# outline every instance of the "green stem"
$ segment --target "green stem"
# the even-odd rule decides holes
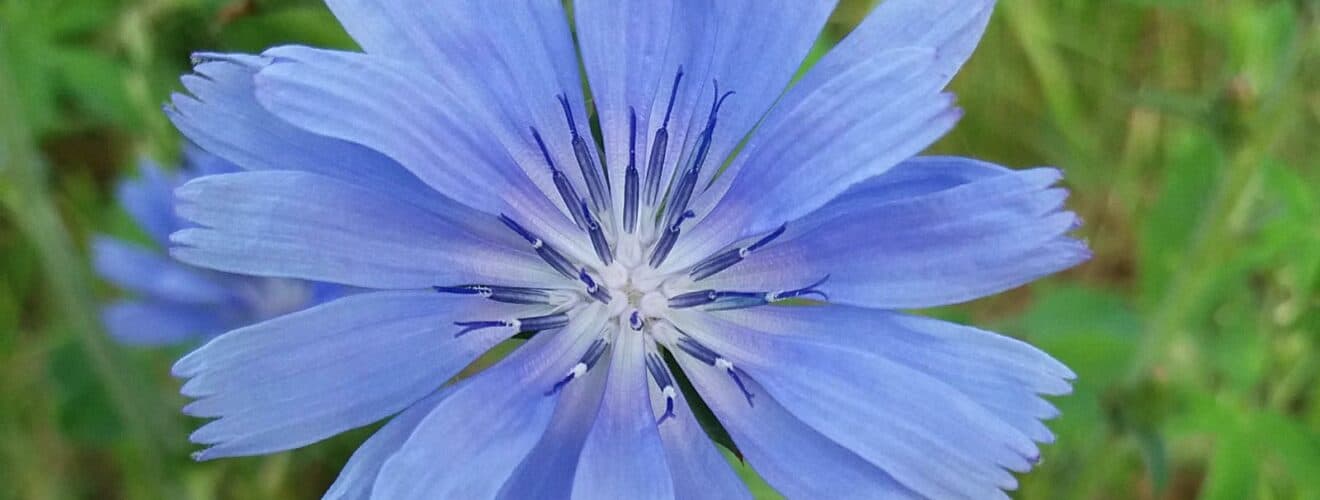
[[[44,277],[44,287],[59,314],[51,320],[59,322],[76,336],[117,411],[136,459],[124,464],[125,468],[137,468],[127,472],[154,479],[155,488],[160,488],[164,440],[174,435],[175,421],[158,417],[166,405],[157,399],[149,384],[138,383],[145,379],[101,330],[86,270],[86,260],[77,252],[45,184],[41,160],[34,149],[30,132],[22,121],[23,109],[7,58],[7,49],[0,38],[0,110],[0,151],[0,202],[38,253]],[[143,492],[151,497],[164,498],[162,491]]]

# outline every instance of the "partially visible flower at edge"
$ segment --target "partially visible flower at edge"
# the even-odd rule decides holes
[[[1026,343],[981,330],[897,312],[964,302],[1012,288],[1089,259],[1087,246],[1067,235],[1079,225],[1054,168],[1015,170],[961,157],[914,157],[952,128],[962,114],[944,88],[976,46],[994,7],[990,0],[888,0],[790,88],[789,83],[835,6],[823,0],[576,0],[572,27],[560,1],[328,0],[329,7],[366,53],[284,46],[256,55],[202,53],[166,112],[189,139],[249,171],[198,179],[178,189],[179,212],[199,225],[173,234],[174,256],[223,271],[340,283],[374,290],[222,335],[177,362],[190,415],[215,419],[193,433],[200,460],[286,451],[393,416],[353,456],[325,498],[746,498],[749,494],[693,413],[700,397],[751,466],[782,494],[795,498],[1002,498],[1037,461],[1057,410],[1041,396],[1069,393],[1073,372]],[[538,332],[498,363],[468,378],[447,383],[482,353],[522,332]],[[590,85],[590,110],[579,67]]]
[[[151,240],[152,246],[106,235],[97,235],[92,244],[93,262],[97,275],[131,295],[104,306],[101,313],[102,321],[109,334],[118,341],[130,345],[155,346],[208,339],[223,332],[262,321],[343,296],[349,288],[343,286],[297,280],[238,275],[195,267],[173,259],[166,252],[170,234],[191,225],[174,213],[174,189],[193,178],[236,172],[236,166],[194,147],[188,149],[182,167],[175,171],[168,171],[149,159],[139,162],[139,177],[121,181],[116,190],[117,199],[133,220]]]

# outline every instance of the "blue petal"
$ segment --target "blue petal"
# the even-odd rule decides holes
[[[658,2],[627,0],[581,0],[574,3],[577,37],[604,141],[607,168],[614,193],[623,193],[630,145],[635,147],[634,161],[640,176],[645,176],[656,131],[663,127],[669,135],[665,156],[676,161],[682,152],[691,114],[705,107],[697,105],[698,91],[706,82],[717,19],[715,10],[701,0]],[[680,67],[685,71],[671,112],[668,102]],[[630,140],[630,114],[635,111],[637,136]],[[668,127],[664,125],[666,115],[670,115]],[[622,196],[615,195],[616,204],[622,201]]]
[[[415,403],[406,410],[395,416],[375,433],[356,450],[342,469],[336,480],[323,496],[323,500],[368,500],[376,483],[377,475],[384,462],[402,446],[423,418],[431,412],[440,401],[450,393],[452,389],[444,389]]]
[[[528,498],[569,498],[574,488],[574,479],[583,447],[596,419],[600,407],[608,373],[608,364],[604,359],[583,377],[576,379],[561,389],[553,416],[540,439],[521,461],[500,490],[498,498],[513,500]]]
[[[174,213],[171,193],[176,186],[173,176],[165,172],[155,162],[145,161],[139,165],[140,178],[122,181],[117,187],[117,200],[134,220],[154,241],[163,246],[168,245],[168,235],[179,227],[179,222]]]
[[[592,428],[582,452],[574,483],[573,498],[589,500],[616,498],[665,500],[674,498],[674,488],[649,395],[648,373],[644,362],[646,354],[644,338],[629,331],[625,331],[615,337],[604,397]]]
[[[814,320],[829,321],[823,328],[852,328],[858,331],[847,335],[800,335],[783,333],[778,327],[764,331],[747,327],[711,314],[683,314],[673,319],[715,351],[722,354],[759,383],[763,390],[806,424],[873,463],[909,489],[929,497],[983,498],[1003,495],[998,490],[1016,488],[1016,479],[1007,471],[1025,469],[1040,453],[1030,438],[940,376],[909,366],[920,362],[895,360],[867,345],[858,345],[846,339],[865,333],[876,335],[866,322],[834,320],[839,315],[826,309]]]
[[[224,311],[214,306],[201,306],[162,302],[120,301],[105,307],[100,314],[108,332],[118,342],[130,345],[151,346],[167,345],[221,333],[231,326],[232,321],[227,318]]]
[[[994,7],[994,0],[885,0],[855,29],[815,66],[812,71],[800,84],[810,86],[812,78],[820,78],[866,59],[877,53],[902,47],[926,47],[938,50],[937,69],[946,84],[970,57],[978,44],[986,28]]]
[[[982,35],[994,3],[988,0],[887,0],[783,97],[758,129],[740,155],[700,199],[693,210],[701,217],[716,209],[687,239],[689,244],[702,241],[717,246],[746,235],[765,231],[816,209],[858,181],[878,174],[919,152],[950,129],[961,115],[948,96],[937,94],[969,56]],[[704,247],[687,253],[688,258],[701,258],[712,248]],[[682,264],[684,252],[680,247],[671,263]],[[907,60],[926,54],[924,64]]]
[[[637,162],[644,173],[655,132],[663,126],[675,77],[681,66],[683,74],[670,122],[665,180],[685,150],[691,150],[695,141],[691,140],[705,126],[716,80],[722,92],[731,90],[737,93],[721,111],[710,154],[714,166],[727,156],[781,93],[805,57],[833,7],[833,1],[765,0],[727,2],[686,1],[668,2],[587,0],[574,2],[578,39],[603,133],[610,174],[616,192],[623,191],[623,171],[628,163],[630,106],[638,113]],[[712,165],[704,171],[710,175],[718,169]]]
[[[443,198],[394,161],[377,152],[360,145],[317,135],[293,126],[273,115],[257,102],[253,79],[259,70],[272,62],[269,58],[236,54],[202,54],[193,74],[181,78],[190,95],[176,94],[166,112],[179,130],[192,141],[213,154],[248,170],[302,170],[332,177],[367,188],[375,189],[437,211],[446,211],[454,203]],[[219,173],[206,171],[205,162],[198,169],[198,174]]]
[[[786,234],[730,269],[699,283],[704,288],[771,291],[811,283],[829,275],[823,288],[832,302],[890,309],[930,307],[971,300],[1009,289],[1080,263],[1090,257],[1085,245],[1065,236],[1080,223],[1075,214],[1060,210],[1067,191],[1049,187],[1061,177],[1055,169],[1011,170],[958,157],[916,160],[899,168],[901,175],[890,182],[887,174],[866,181],[809,216],[789,223]],[[944,180],[974,170],[984,171],[961,185]],[[926,173],[933,181],[913,181]],[[913,190],[928,188],[937,190],[922,193]]]
[[[797,419],[753,380],[745,379],[748,389],[756,395],[754,405],[750,405],[725,372],[680,355],[678,359],[691,381],[744,454],[747,461],[771,486],[789,498],[919,498],[880,469]],[[699,475],[691,479],[700,487],[703,479]]]
[[[539,1],[491,2],[484,0],[457,0],[439,3],[422,0],[329,0],[328,5],[348,31],[368,53],[408,64],[435,78],[428,93],[446,101],[440,109],[454,110],[469,108],[464,114],[468,127],[491,128],[489,136],[502,143],[547,196],[555,192],[538,150],[527,131],[534,125],[551,144],[568,145],[569,127],[556,96],[564,94],[580,127],[588,127],[577,54],[562,3]],[[571,147],[551,147],[551,155],[584,195],[581,172],[576,168],[562,168],[576,164]],[[590,143],[591,136],[583,129],[582,133]]]
[[[939,379],[975,400],[992,413],[1038,442],[1051,442],[1053,437],[1041,421],[1058,416],[1058,410],[1037,395],[1061,395],[1071,392],[1070,380],[1076,377],[1071,370],[1045,353],[1023,342],[982,330],[941,321],[880,310],[841,306],[818,307],[771,307],[752,310],[720,312],[720,318],[754,330],[787,336],[827,338],[832,342],[885,357]]]
[[[486,350],[512,333],[491,328],[455,338],[453,321],[515,315],[517,311],[510,306],[440,295],[428,290],[359,294],[221,335],[180,360],[174,367],[174,375],[189,378],[180,392],[196,400],[183,409],[188,415],[218,418],[194,432],[192,441],[213,446],[195,455],[200,460],[229,456],[261,454],[299,447],[384,418],[405,408],[429,394]]]
[[[710,151],[710,158],[719,162],[704,170],[707,179],[716,174],[723,161],[748,134],[784,92],[792,77],[804,61],[837,3],[833,0],[741,0],[714,3],[717,33],[712,46],[696,48],[710,54],[711,67],[705,79],[692,83],[704,85],[688,131],[693,137],[705,124],[705,111],[715,97],[714,81],[718,81],[720,92],[731,91],[736,92],[720,110],[719,121]]]
[[[195,180],[178,189],[179,213],[204,227],[187,229],[175,234],[175,256],[188,263],[230,272],[273,277],[291,277],[373,288],[423,288],[435,285],[470,283],[493,283],[536,286],[563,281],[492,215],[455,212],[436,214],[397,199],[316,174],[291,171],[265,171],[211,176]]]
[[[875,62],[853,66],[812,87],[796,86],[766,119],[720,181],[703,195],[708,204],[715,204],[710,214],[695,227],[689,244],[676,251],[672,266],[688,264],[733,239],[768,230],[811,212],[863,179],[883,172],[920,152],[951,129],[961,115],[950,94],[940,93],[941,80],[934,66],[936,51],[925,48],[898,49],[876,55]]]
[[[575,365],[605,324],[603,306],[593,305],[578,313],[562,331],[538,334],[495,366],[463,382],[423,420],[406,444],[382,468],[373,498],[395,500],[445,498],[490,498],[496,495],[509,477],[539,441],[551,421],[558,397],[545,393]]]
[[[170,258],[162,253],[109,237],[97,236],[93,242],[93,265],[101,277],[123,289],[143,294],[155,299],[184,304],[222,304],[235,298],[225,286],[225,279],[219,275],[191,267]]]
[[[674,498],[687,500],[692,499],[725,500],[730,499],[751,499],[751,493],[745,484],[737,475],[698,422],[681,390],[675,393],[674,416],[664,421],[659,428],[673,482]],[[666,408],[666,403],[660,387],[651,383],[651,401],[655,415],[663,415]]]
[[[378,57],[297,47],[282,47],[266,52],[278,62],[263,69],[257,76],[257,95],[262,104],[278,116],[298,126],[320,134],[365,145],[392,158],[438,192],[469,207],[495,214],[507,213],[551,233],[541,235],[563,250],[578,251],[580,246],[566,243],[580,240],[580,233],[567,217],[560,197],[547,198],[546,193],[556,193],[550,171],[532,140],[527,122],[513,125],[419,69]],[[559,160],[560,172],[580,176],[569,148],[567,157]],[[551,93],[546,98],[558,110],[558,101]],[[585,257],[590,250],[582,248],[579,257]],[[552,138],[551,131],[543,129],[540,133]],[[550,147],[552,154],[565,148]],[[580,182],[578,192],[586,193]]]

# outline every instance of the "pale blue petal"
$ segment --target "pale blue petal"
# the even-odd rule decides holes
[[[625,331],[615,337],[604,397],[592,428],[582,452],[574,483],[572,498],[583,500],[622,498],[645,500],[675,499],[674,488],[649,395],[650,386],[645,361],[645,339],[630,331]]]
[[[185,265],[158,251],[149,250],[138,245],[99,235],[92,241],[93,265],[100,276],[122,289],[138,293],[150,298],[184,304],[223,304],[235,298],[226,286],[225,279],[219,275]]]
[[[841,133],[848,130],[868,138],[889,123],[899,125],[895,119],[867,121],[867,117],[875,117],[876,108],[893,99],[894,76],[883,77],[875,71],[888,65],[895,54],[916,49],[928,50],[933,58],[920,76],[914,74],[898,87],[929,93],[944,87],[969,57],[981,38],[993,8],[993,0],[890,0],[883,2],[864,21],[826,55],[803,77],[776,107],[744,151],[749,154],[766,145],[772,150],[797,143],[801,137],[816,137],[825,141],[783,149],[804,156],[797,161],[783,160],[787,168],[769,168],[779,156],[769,151],[735,162],[703,198],[705,208],[722,198],[744,164],[753,166],[748,175],[800,182],[820,175],[819,164],[833,169],[822,181],[825,186],[802,186],[775,208],[795,211],[778,220],[790,220],[814,209],[858,180],[872,176],[895,164],[893,160],[894,148],[880,141],[849,140]],[[754,197],[767,180],[761,177],[758,183],[740,179],[734,193],[749,189]],[[831,120],[830,105],[843,106],[840,119]],[[806,169],[800,162],[809,158],[813,165]],[[823,140],[838,135],[837,141]],[[920,135],[909,130],[907,135]],[[812,172],[808,176],[796,172]]]
[[[678,359],[695,387],[729,433],[751,466],[775,489],[790,498],[873,499],[916,499],[920,497],[895,481],[882,470],[797,419],[770,396],[752,379],[743,380],[755,395],[755,405],[749,405],[743,395],[724,371],[679,354]],[[691,478],[700,489],[703,478],[699,475]]]
[[[903,47],[926,47],[938,50],[938,72],[942,74],[945,83],[951,80],[972,54],[981,39],[993,11],[995,0],[885,0],[869,14],[865,20],[827,54],[799,84],[811,85],[812,80],[865,60],[880,52]]]
[[[955,107],[952,95],[939,92],[943,82],[936,70],[936,51],[928,48],[905,48],[876,54],[873,60],[830,75],[813,86],[796,86],[764,121],[723,177],[702,196],[711,212],[695,226],[690,238],[676,252],[669,268],[681,268],[738,238],[765,231],[807,214],[839,195],[853,184],[886,171],[924,149],[951,129],[961,116],[961,110]]]
[[[1090,254],[1083,244],[1065,236],[1080,223],[1075,214],[1061,210],[1067,191],[1051,187],[1061,176],[1054,168],[1014,171],[964,158],[921,159],[899,169],[904,172],[890,182],[885,174],[862,183],[811,215],[789,223],[785,235],[730,269],[700,282],[699,287],[730,290],[771,291],[802,286],[829,277],[822,287],[832,302],[890,309],[929,307],[967,301],[1009,289],[1086,261]],[[953,184],[955,176],[974,170],[985,172],[963,184]],[[919,181],[920,173],[929,173],[933,181]],[[917,189],[938,189],[924,194]]]
[[[1076,377],[1071,370],[1045,353],[1021,341],[974,328],[926,318],[879,310],[844,306],[817,307],[772,307],[717,313],[720,318],[758,331],[787,336],[825,339],[890,359],[938,379],[970,397],[989,411],[1038,442],[1051,442],[1053,437],[1041,421],[1056,417],[1058,411],[1038,395],[1062,395],[1071,392],[1070,380]],[[1030,468],[1025,460],[1016,467]]]
[[[721,109],[709,156],[712,162],[703,171],[707,179],[715,175],[723,161],[736,147],[781,96],[813,46],[836,4],[836,0],[739,0],[714,3],[717,33],[713,46],[705,49],[712,59],[709,72],[704,80],[692,82],[704,86],[696,103],[697,108],[689,125],[689,133],[694,137],[705,124],[707,111],[716,94],[714,87],[717,80],[720,93],[731,91],[736,92]]]
[[[168,235],[178,228],[179,224],[173,210],[172,192],[176,184],[174,176],[163,171],[159,165],[150,161],[145,161],[140,164],[138,169],[140,177],[123,181],[118,185],[116,193],[118,201],[138,225],[158,244],[164,246],[168,245]]]
[[[323,496],[323,500],[368,500],[376,483],[377,475],[384,462],[402,446],[423,418],[430,413],[439,402],[450,393],[451,389],[447,388],[417,402],[396,416],[378,430],[356,450],[341,470],[336,480]]]
[[[1001,494],[998,490],[1017,488],[1016,480],[1007,469],[1017,469],[1040,453],[1030,438],[939,378],[873,352],[827,336],[784,335],[744,327],[711,314],[675,314],[674,321],[758,382],[762,389],[804,423],[876,465],[911,490],[930,497],[984,498]]]
[[[283,119],[312,132],[368,146],[392,158],[438,192],[469,207],[493,214],[506,213],[549,234],[540,235],[569,253],[582,248],[577,257],[586,257],[590,247],[565,243],[580,240],[580,233],[567,217],[559,197],[547,198],[546,193],[556,193],[549,170],[533,142],[526,123],[514,126],[420,69],[378,57],[298,47],[282,47],[266,52],[277,61],[256,76],[258,98],[265,107]],[[559,161],[560,170],[570,175],[576,172],[569,147],[568,156]],[[556,152],[551,131],[541,130]],[[548,103],[559,109],[554,94],[548,94]]]
[[[613,191],[622,194],[631,145],[635,147],[634,159],[641,179],[645,176],[656,131],[663,127],[666,114],[670,114],[666,152],[670,164],[682,154],[692,114],[708,109],[708,103],[697,106],[699,91],[707,80],[718,21],[716,11],[705,0],[682,0],[663,2],[643,0],[581,0],[574,3],[577,37],[604,141],[605,156]],[[685,71],[671,112],[668,108],[674,80],[680,67]],[[637,136],[630,142],[630,115],[635,111]],[[615,202],[620,211],[623,197],[616,193]]]
[[[230,310],[224,308],[168,303],[124,300],[111,304],[102,309],[101,317],[109,334],[116,340],[127,345],[148,346],[167,345],[221,333],[232,323],[224,314]]]
[[[575,475],[584,443],[596,420],[601,403],[608,372],[608,360],[602,359],[598,365],[581,378],[575,380],[560,391],[554,414],[543,435],[509,476],[499,493],[498,499],[517,500],[528,498],[568,498],[572,495]]]
[[[375,189],[435,211],[446,211],[454,203],[440,196],[401,166],[384,155],[360,145],[317,135],[293,126],[273,115],[257,102],[253,78],[259,70],[272,62],[270,58],[237,54],[202,54],[194,73],[181,78],[189,94],[175,94],[166,112],[179,130],[193,142],[213,154],[248,170],[302,170],[332,177],[366,188]],[[201,171],[197,174],[221,173]]]
[[[497,283],[505,285],[539,285],[563,282],[561,278],[510,231],[503,229],[494,215],[454,213],[436,214],[394,198],[312,173],[289,171],[268,171],[218,175],[195,180],[178,189],[179,213],[204,227],[187,229],[175,234],[173,254],[185,262],[230,272],[275,277],[291,277],[373,288],[416,288],[467,283]]]
[[[729,464],[697,420],[682,391],[675,392],[674,416],[664,421],[659,428],[673,482],[674,498],[688,500],[704,499],[712,500],[751,499],[751,494],[746,485]],[[652,408],[656,416],[664,415],[666,403],[660,387],[650,383]]]
[[[192,433],[192,441],[212,446],[196,455],[199,460],[228,456],[263,454],[303,446],[399,412],[436,389],[483,352],[513,333],[505,329],[479,330],[457,338],[455,321],[519,316],[518,307],[446,296],[427,290],[359,294],[224,334],[179,360],[174,367],[174,375],[188,379],[180,392],[196,400],[183,409],[188,415],[218,418]]]
[[[559,397],[546,394],[578,361],[605,325],[603,306],[593,305],[579,313],[560,331],[539,333],[495,366],[463,382],[423,420],[403,448],[387,461],[380,474],[373,498],[394,500],[449,498],[491,498],[497,494],[507,479],[540,440],[552,418]]]

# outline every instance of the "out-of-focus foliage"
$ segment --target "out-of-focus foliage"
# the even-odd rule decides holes
[[[1063,166],[1097,258],[1074,271],[1001,296],[935,312],[1026,338],[1067,362],[1079,375],[1074,395],[1056,401],[1064,416],[1052,424],[1059,436],[1037,471],[1023,477],[1018,498],[1320,499],[1320,77],[1320,5],[1311,0],[1002,0],[984,44],[954,85],[968,114],[958,129],[935,149],[1020,166]],[[313,0],[0,0],[0,380],[0,499],[133,498],[317,498],[367,430],[354,432],[294,453],[200,464],[188,460],[187,430],[197,424],[178,415],[177,382],[167,376],[168,363],[182,351],[131,351],[111,344],[97,327],[94,305],[114,293],[88,276],[84,245],[93,231],[141,237],[111,200],[112,185],[141,157],[175,158],[180,144],[159,109],[195,50],[256,50],[285,42],[350,48],[354,46],[321,4]],[[815,52],[817,58],[861,19],[871,1],[845,0]],[[759,496],[775,495],[744,469]]]

